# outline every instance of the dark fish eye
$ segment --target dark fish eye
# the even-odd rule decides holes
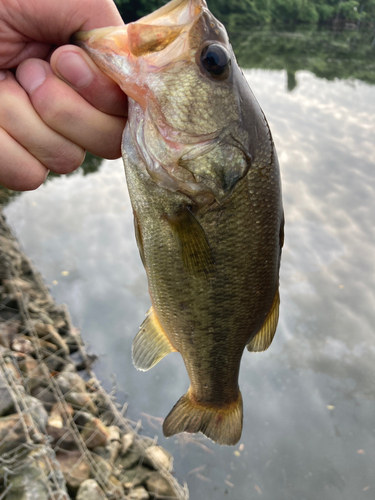
[[[228,53],[221,45],[215,44],[211,44],[204,47],[201,53],[201,61],[204,68],[213,78],[218,79],[223,79],[228,75],[231,64],[231,60]]]

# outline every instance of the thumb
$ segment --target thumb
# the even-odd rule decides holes
[[[68,45],[59,48],[53,53],[50,63],[53,71],[58,77],[66,82],[73,88],[87,101],[96,108],[105,113],[120,116],[127,116],[127,97],[115,82],[103,73],[83,50],[76,46]]]

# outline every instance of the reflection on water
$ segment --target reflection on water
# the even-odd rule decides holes
[[[375,87],[357,80],[345,81],[319,79],[310,72],[297,71],[294,92],[287,92],[287,83],[292,80],[285,70],[246,70],[245,74],[268,118],[280,157],[286,217],[286,240],[281,269],[281,314],[279,328],[272,347],[264,354],[244,354],[239,383],[244,399],[244,433],[239,445],[233,448],[216,446],[204,438],[180,436],[161,441],[176,457],[175,466],[179,479],[188,482],[192,498],[290,500],[362,500],[375,498],[374,466],[375,462],[375,336],[374,259],[375,168]],[[136,420],[142,413],[145,432],[161,436],[161,420],[188,387],[188,379],[179,354],[169,355],[148,373],[136,372],[131,363],[131,342],[149,306],[146,280],[134,240],[132,217],[121,161],[105,161],[99,171],[85,177],[81,174],[55,179],[36,191],[19,196],[6,208],[6,214],[28,253],[41,270],[57,299],[69,305],[75,323],[83,329],[83,335],[101,357],[96,371],[108,385],[112,373],[116,376],[120,400],[129,395],[129,416]]]
[[[373,30],[330,30],[317,26],[300,25],[295,27],[295,32],[276,30],[271,27],[265,29],[254,27],[248,33],[236,32],[230,34],[231,41],[240,65],[245,68],[280,70],[286,70],[288,74],[288,89],[293,90],[297,83],[296,72],[303,70],[309,71],[322,78],[330,80],[338,79],[359,79],[368,83],[375,84],[375,66],[374,47],[372,43],[374,36]]]

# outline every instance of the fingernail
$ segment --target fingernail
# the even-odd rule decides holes
[[[24,89],[28,94],[32,94],[44,81],[46,77],[46,71],[44,65],[42,61],[33,60],[26,63],[17,70],[16,76],[19,82]]]
[[[84,60],[81,56],[73,52],[65,52],[59,56],[56,62],[56,68],[59,73],[62,77],[64,79],[75,88],[81,88],[85,87],[90,84],[94,76],[92,71]]]
[[[5,71],[0,70],[0,81],[5,80],[6,76],[6,75]]]

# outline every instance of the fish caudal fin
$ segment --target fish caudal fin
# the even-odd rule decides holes
[[[243,414],[242,396],[239,390],[238,395],[238,400],[226,406],[218,408],[219,407],[206,406],[196,403],[191,396],[190,389],[175,405],[164,421],[163,428],[163,432],[166,438],[182,432],[196,433],[201,432],[214,442],[223,445],[234,445],[239,441],[242,432]]]
[[[152,307],[151,307],[148,312],[145,319],[140,328],[140,329],[133,342],[132,351],[133,364],[138,370],[146,371],[154,366],[164,357],[171,352],[176,352],[176,349],[171,344],[157,318]]]

